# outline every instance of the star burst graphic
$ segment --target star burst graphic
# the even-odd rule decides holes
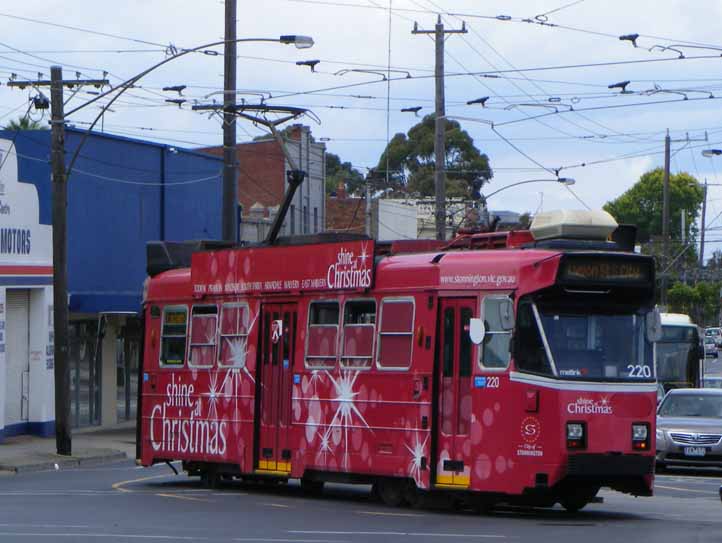
[[[421,486],[421,481],[422,461],[425,455],[426,445],[429,437],[428,434],[422,443],[419,440],[418,432],[415,436],[415,442],[413,446],[411,446],[404,444],[406,448],[411,454],[411,459],[409,463],[409,475],[414,478],[417,486]]]
[[[359,393],[353,391],[354,384],[360,372],[344,371],[342,370],[337,380],[328,372],[326,372],[335,389],[337,407],[333,417],[324,434],[321,439],[322,449],[325,447],[330,449],[329,443],[329,438],[332,432],[335,428],[343,428],[344,450],[344,466],[348,466],[349,447],[348,436],[349,426],[353,425],[355,416],[365,427],[369,428],[368,424],[354,403],[354,399]]]
[[[226,363],[232,365],[236,369],[242,371],[255,383],[255,379],[251,374],[246,365],[248,351],[247,346],[248,340],[248,336],[243,337],[225,338],[230,352],[230,356]]]
[[[362,246],[361,252],[357,258],[358,258],[362,267],[366,265],[366,261],[369,257],[368,253],[367,252],[367,243],[363,243]]]
[[[208,400],[208,420],[214,420],[218,419],[218,411],[217,407],[218,401],[223,396],[222,389],[223,384],[219,386],[218,382],[219,372],[209,373],[209,391],[200,395],[201,397],[205,396]]]

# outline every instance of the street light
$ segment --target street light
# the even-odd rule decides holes
[[[722,150],[720,149],[706,149],[702,151],[702,155],[706,157],[709,157],[718,156],[722,155]]]
[[[296,48],[301,49],[305,49],[313,47],[314,41],[311,36],[297,35],[283,35],[279,39],[280,43],[287,44],[293,44]]]
[[[55,210],[63,208],[62,213],[53,213],[53,238],[62,240],[58,243],[67,243],[67,232],[65,224],[65,200],[67,196],[67,182],[81,149],[95,126],[104,114],[121,95],[147,74],[176,59],[191,53],[200,52],[211,55],[219,54],[210,48],[231,42],[235,43],[250,42],[271,42],[295,45],[299,49],[311,47],[314,42],[310,37],[299,35],[284,35],[277,38],[247,38],[216,41],[188,49],[172,49],[172,55],[160,61],[106,92],[100,93],[92,99],[76,107],[67,113],[63,112],[62,90],[64,85],[61,67],[51,67],[53,93],[58,97],[60,105],[59,111],[52,110],[52,148],[51,157],[53,164],[53,205]],[[69,388],[67,382],[68,366],[67,358],[68,332],[67,307],[63,304],[55,303],[54,323],[55,335],[54,352],[56,381],[55,386],[56,404],[62,403],[61,409],[56,409],[57,452],[68,456],[71,452],[71,436],[69,422]],[[67,168],[64,163],[65,151],[63,131],[66,118],[112,93],[114,94],[89,126],[78,144]],[[53,250],[53,286],[55,300],[67,300],[67,288],[66,267],[59,257],[59,251]],[[235,191],[225,191],[230,168],[224,168],[224,212],[228,207],[228,199],[235,205]],[[233,224],[234,212],[230,221],[224,214],[224,227],[229,223]],[[235,189],[235,175],[231,186]],[[232,193],[232,200],[226,196]],[[180,93],[182,89],[176,88],[175,90]]]
[[[550,182],[557,183],[561,184],[565,186],[570,186],[575,184],[575,179],[571,178],[563,177],[553,179],[534,179],[517,182],[500,188],[484,196],[485,200],[504,190],[521,185],[531,183]]]

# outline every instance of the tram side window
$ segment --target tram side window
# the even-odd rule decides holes
[[[345,303],[344,310],[343,334],[341,366],[347,368],[370,368],[372,363],[373,345],[376,317],[376,302],[372,300],[352,300]]]
[[[535,317],[531,303],[520,303],[517,312],[517,322],[514,342],[515,346],[514,351],[516,367],[521,371],[546,375],[551,375],[552,371]]]
[[[503,329],[501,313],[504,309],[508,307],[509,302],[507,297],[485,297],[483,304],[483,314],[485,329],[485,333],[482,350],[481,360],[483,367],[488,368],[499,369],[507,367],[510,359],[510,347],[511,331]]]
[[[164,366],[183,366],[185,357],[187,326],[187,307],[168,307],[164,309],[163,316],[161,338],[160,363]]]
[[[380,368],[389,369],[410,369],[413,344],[414,303],[412,299],[390,299],[382,301],[378,339],[377,363]]]
[[[226,367],[238,367],[243,368],[246,364],[247,347],[249,328],[249,309],[247,304],[243,303],[229,303],[223,305],[221,309],[220,336],[219,365]]]
[[[336,365],[339,319],[339,303],[334,301],[312,302],[309,307],[309,318],[306,354],[306,367],[314,369],[329,369]]]
[[[191,367],[209,367],[213,366],[216,355],[216,347],[218,312],[217,306],[194,306],[192,310],[190,341],[190,358],[189,362]]]

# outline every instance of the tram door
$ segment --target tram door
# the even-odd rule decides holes
[[[469,323],[475,312],[476,300],[472,298],[455,298],[451,299],[441,299],[439,328],[437,335],[439,344],[436,370],[437,374],[438,392],[436,440],[436,471],[435,486],[465,488],[469,486],[471,467],[470,447],[468,443],[471,423],[472,405],[472,345],[469,334]]]
[[[297,317],[296,304],[265,304],[263,308],[263,325],[261,346],[262,352],[261,363],[258,369],[258,393],[260,400],[258,404],[259,411],[257,432],[256,469],[260,471],[280,472],[287,473],[291,471],[291,450],[289,440],[289,433],[291,422],[291,399],[295,336]]]

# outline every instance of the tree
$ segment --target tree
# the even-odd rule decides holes
[[[9,130],[17,131],[18,130],[44,130],[48,129],[45,124],[35,120],[33,120],[26,116],[11,121],[2,128]]]
[[[434,173],[435,165],[434,144],[435,118],[433,114],[425,116],[422,121],[411,128],[406,135],[401,133],[396,134],[390,141],[380,158],[377,167],[369,173],[369,177],[374,180],[376,185],[385,185],[386,171],[388,162],[389,184],[398,188],[405,186],[408,192],[417,192],[425,197],[435,194]],[[446,167],[446,197],[469,197],[471,190],[471,183],[475,180],[480,180],[483,186],[493,175],[487,155],[480,152],[467,132],[462,129],[457,121],[447,120],[445,124]]]
[[[339,184],[343,183],[349,194],[356,192],[364,185],[364,175],[352,166],[351,162],[342,162],[339,156],[335,154],[326,152],[326,193],[328,194],[336,190]]]
[[[693,321],[701,326],[717,325],[719,317],[720,304],[719,295],[721,283],[704,281],[692,286],[679,282],[675,283],[668,291],[668,298],[671,311],[690,315]]]
[[[656,236],[662,235],[663,196],[663,180],[664,172],[660,167],[642,175],[637,183],[619,197],[607,203],[604,207],[619,223],[634,224],[638,227],[638,240],[643,243],[647,243]],[[686,173],[679,173],[670,176],[670,211],[669,215],[671,223],[670,236],[672,240],[681,240],[680,218],[683,211],[685,214],[685,239],[692,241],[696,238],[697,230],[696,223],[699,209],[703,199],[703,189],[694,177]]]

